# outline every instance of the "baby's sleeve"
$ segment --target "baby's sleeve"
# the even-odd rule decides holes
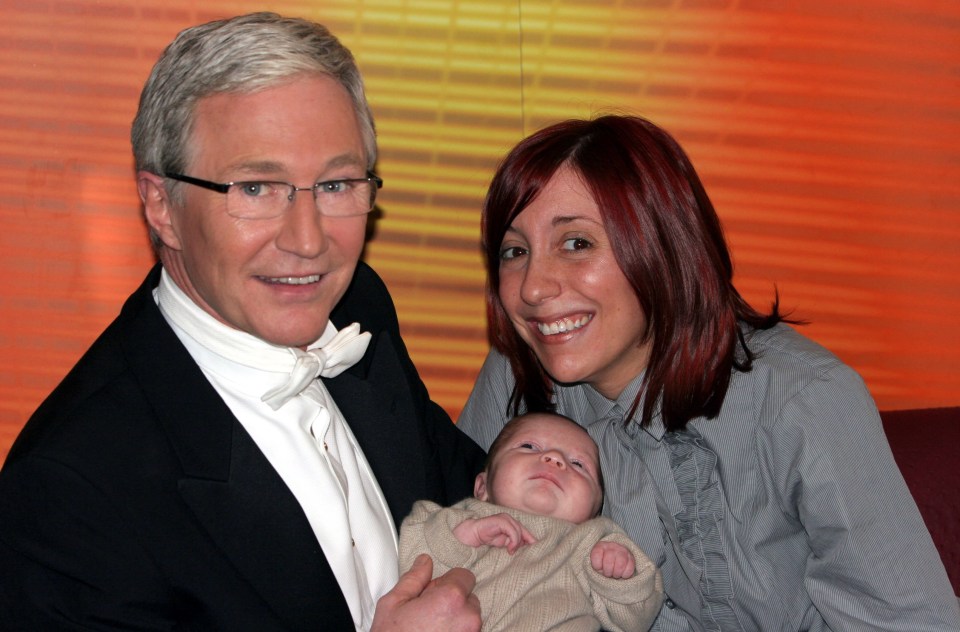
[[[652,624],[661,608],[663,599],[663,586],[660,571],[641,549],[614,523],[606,518],[598,518],[602,537],[591,538],[588,542],[610,541],[618,543],[627,548],[634,556],[636,570],[632,577],[624,579],[609,578],[593,569],[590,559],[592,544],[586,549],[584,574],[590,587],[594,611],[604,630],[629,632],[646,631]]]
[[[401,574],[410,569],[417,556],[422,553],[428,553],[434,561],[433,577],[436,577],[455,567],[469,567],[477,557],[477,549],[460,543],[453,534],[453,529],[465,519],[473,516],[473,512],[463,509],[458,505],[446,508],[429,501],[422,500],[415,503],[411,512],[403,521],[400,531],[398,556],[399,568]]]

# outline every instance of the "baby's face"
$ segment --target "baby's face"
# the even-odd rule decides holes
[[[488,471],[478,475],[475,488],[476,498],[519,510],[580,523],[595,516],[601,507],[602,501],[597,447],[584,429],[568,420],[549,415],[535,415],[526,418],[493,458]]]

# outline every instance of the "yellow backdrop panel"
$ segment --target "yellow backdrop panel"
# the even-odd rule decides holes
[[[433,396],[456,419],[486,351],[478,220],[482,195],[499,158],[524,135],[558,119],[613,111],[639,113],[672,130],[691,154],[723,219],[734,251],[738,286],[753,303],[765,309],[778,287],[784,306],[812,324],[803,329],[861,372],[882,409],[960,404],[960,116],[960,4],[950,0],[640,0],[574,1],[336,0],[257,2],[179,0],[17,0],[5,3],[0,32],[0,365],[0,459],[30,413],[112,318],[152,262],[134,188],[128,134],[140,87],[162,47],[184,26],[237,13],[269,9],[323,21],[356,52],[380,130],[381,216],[365,255],[391,286],[407,342]]]

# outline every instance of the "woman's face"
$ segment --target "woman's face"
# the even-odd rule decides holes
[[[650,341],[642,342],[647,320],[635,293],[618,265],[598,207],[575,171],[563,166],[549,182],[537,198],[518,215],[507,230],[500,248],[500,299],[516,331],[531,348],[550,377],[560,383],[588,383],[607,398],[615,399],[627,384],[645,369],[649,357]]]

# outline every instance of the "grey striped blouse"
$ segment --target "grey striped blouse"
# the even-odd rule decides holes
[[[557,410],[584,425],[599,445],[606,487],[604,514],[618,522],[661,568],[667,597],[652,630],[792,631],[884,630],[910,632],[960,630],[960,611],[937,551],[892,456],[875,405],[860,377],[825,349],[785,325],[753,333],[748,344],[759,356],[750,373],[735,372],[718,418],[692,420],[684,432],[666,433],[657,418],[647,430],[623,419],[639,387],[640,376],[613,402],[586,385],[559,386],[554,390]],[[489,354],[457,425],[486,449],[507,420],[507,401],[514,381],[507,361],[495,351]]]

